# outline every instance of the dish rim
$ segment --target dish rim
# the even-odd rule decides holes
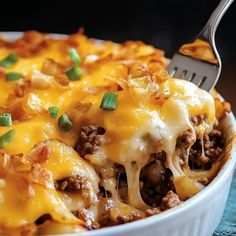
[[[137,231],[139,228],[149,227],[154,224],[159,224],[165,221],[170,218],[175,218],[182,214],[190,208],[200,203],[206,198],[210,191],[214,192],[223,183],[224,179],[227,179],[232,172],[236,167],[236,143],[234,142],[231,148],[230,153],[230,157],[221,168],[219,172],[209,185],[194,196],[180,204],[180,205],[173,208],[165,211],[160,214],[152,216],[132,222],[120,225],[113,226],[99,229],[92,231],[82,232],[78,235],[89,236],[87,235],[95,236],[99,233],[102,233],[103,236],[108,236],[115,232],[119,234],[126,233],[134,229]],[[4,31],[0,33],[0,38],[14,40],[21,37],[24,32],[16,31]],[[227,119],[232,127],[232,132],[236,133],[236,121],[233,112],[229,112],[224,119]],[[50,33],[46,33],[51,37],[56,39],[65,38],[69,36],[66,34]],[[78,233],[70,233],[68,234],[62,234],[65,235],[75,235]],[[100,42],[104,40],[95,39]],[[223,98],[220,96],[221,100]]]

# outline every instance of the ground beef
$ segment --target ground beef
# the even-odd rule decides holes
[[[155,215],[161,213],[161,212],[160,208],[156,207],[157,208],[152,208],[148,209],[145,211],[145,215],[148,217],[149,216]]]
[[[160,209],[163,211],[167,210],[168,209],[172,208],[180,204],[181,202],[177,194],[176,195],[173,191],[169,190],[171,191],[168,191],[166,195],[163,198],[160,205]]]
[[[101,197],[100,199],[99,197],[99,206],[98,210],[99,218],[99,223],[101,227],[113,226],[114,225],[121,224],[145,218],[145,213],[141,211],[133,209],[129,207],[128,207],[126,211],[124,208],[119,210],[119,206],[121,205],[116,203],[118,202],[114,202],[114,200],[110,198],[105,198]]]
[[[165,169],[163,165],[160,161],[156,161],[149,164],[142,169],[142,177],[143,177],[147,180],[148,180],[151,185],[156,186],[161,184],[165,177]]]
[[[163,194],[165,194],[168,189],[164,184],[155,186],[150,185],[148,182],[145,182],[143,187],[140,192],[141,192],[141,195],[144,202],[149,205],[153,207],[155,207],[159,206],[161,200],[163,196]]]
[[[98,148],[101,144],[101,136],[105,133],[105,129],[101,127],[98,127],[94,125],[89,125],[81,128],[79,135],[78,141],[76,145],[76,149],[80,156],[83,157],[87,154],[93,154]]]
[[[143,169],[142,167],[140,178],[140,191],[144,202],[149,205],[153,207],[156,207],[160,205],[161,200],[170,189],[174,189],[173,183],[172,180],[172,174],[170,170],[165,168],[165,164],[166,156],[165,152],[160,152],[162,153],[152,154],[150,158],[151,162],[149,162]],[[154,157],[158,157],[159,158],[154,158]]]
[[[191,145],[192,145],[195,140],[194,135],[193,136],[192,130],[188,129],[190,130],[186,130],[177,138],[176,147],[177,148],[181,148],[179,149],[187,148]]]
[[[198,126],[202,124],[204,122],[208,122],[207,117],[206,115],[201,114],[196,116],[191,117],[191,122],[192,122],[194,126]]]
[[[81,175],[77,175],[73,176],[70,176],[60,180],[55,181],[54,184],[55,188],[60,191],[65,191],[69,192],[80,193],[82,197],[84,203],[84,207],[87,209],[91,206],[92,202],[91,194],[90,193],[90,189],[87,181],[85,177]]]
[[[128,222],[137,220],[145,217],[145,215],[144,213],[135,211],[136,212],[128,212],[125,215],[121,213],[116,214],[112,213],[112,209],[115,207],[116,208],[114,201],[110,198],[105,198],[101,197],[100,199],[99,197],[99,207],[98,211],[99,215],[99,223],[101,227],[105,227],[112,226],[119,224],[122,224]]]
[[[207,134],[204,135],[203,140],[204,149],[204,153],[202,153],[202,143],[200,139],[197,139],[193,146],[191,148],[189,158],[191,165],[189,166],[193,166],[193,164],[198,165],[201,167],[205,167],[209,166],[206,164],[210,164],[213,163],[217,160],[218,160],[222,153],[223,153],[224,141],[221,131],[214,129],[211,133]]]
[[[223,152],[223,148],[224,144],[223,139],[222,132],[218,130],[214,129],[209,135],[205,135],[204,138],[205,139],[204,146],[206,156],[213,158],[213,159],[218,158],[219,155]]]
[[[138,220],[144,218],[145,216],[142,212],[138,213],[139,212],[133,212],[135,213],[125,215],[121,215],[117,217],[118,224],[121,224],[130,222]]]
[[[110,212],[110,208],[114,206],[114,200],[113,202],[112,198],[106,197],[99,197],[98,213],[99,215],[99,223],[101,227],[112,226],[118,224],[113,220],[112,220]]]
[[[86,228],[90,230],[95,229],[96,229],[100,228],[100,224],[95,221],[94,220],[90,213],[85,209],[77,211],[72,211],[73,214],[78,218],[84,221],[85,223]]]
[[[77,192],[77,191],[86,190],[88,188],[87,181],[85,177],[80,175],[76,175],[74,176],[66,177],[66,178],[59,180],[55,181],[55,188],[60,191]]]
[[[172,174],[170,170],[164,167],[164,163],[166,159],[166,155],[164,151],[159,153],[154,153],[150,155],[150,161],[146,166],[142,168],[140,175],[139,187],[142,198],[145,203],[153,207],[159,206],[161,200],[169,190],[174,188],[171,178]],[[128,197],[128,188],[126,172],[122,166],[118,166],[117,178],[118,184],[118,193],[120,198],[122,202],[127,203]]]

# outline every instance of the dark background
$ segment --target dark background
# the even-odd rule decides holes
[[[78,1],[74,0],[50,1],[36,1],[1,1],[0,6],[0,31],[24,31],[33,29],[43,32],[72,33],[76,31],[81,27],[85,27],[85,33],[90,37],[115,41],[120,42],[127,40],[141,40],[148,44],[152,44],[166,51],[166,56],[171,57],[175,50],[183,42],[188,42],[198,33],[205,23],[212,12],[219,2],[219,0],[200,0],[196,1],[190,0],[158,0],[152,1],[148,0],[144,1],[111,1],[94,1],[90,0]],[[222,58],[223,66],[222,74],[217,86],[218,91],[232,104],[234,112],[236,109],[236,7],[236,1],[227,12],[219,26],[216,36],[217,47]]]

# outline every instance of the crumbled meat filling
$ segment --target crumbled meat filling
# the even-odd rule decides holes
[[[204,138],[205,140],[204,145],[205,153],[208,157],[212,158],[219,157],[219,156],[223,151],[223,145],[224,145],[223,141],[222,132],[218,130],[214,129],[209,135],[205,135]]]
[[[195,140],[194,136],[191,130],[190,129],[185,131],[177,138],[176,146],[177,148],[181,148],[181,149],[189,147]]]
[[[171,171],[165,168],[164,164],[165,162],[166,157],[166,153],[164,152],[159,152],[161,153],[151,154],[150,158],[150,162],[141,170],[140,183],[140,189],[141,195],[144,201],[144,202],[153,207],[156,207],[160,205],[161,200],[167,192],[169,189],[173,189],[173,185],[171,177],[172,177]]]
[[[176,195],[173,191],[169,190],[171,191],[168,191],[166,195],[162,200],[160,205],[160,209],[163,211],[174,207],[180,204],[181,202],[177,194]]]
[[[160,208],[156,207],[155,208],[151,208],[146,210],[145,213],[145,214],[147,217],[150,216],[155,215],[161,213],[161,212]]]
[[[112,198],[105,198],[101,197],[99,200],[99,211],[98,209],[99,217],[99,223],[101,227],[111,226],[119,224],[121,224],[134,221],[140,219],[145,218],[146,214],[143,212],[136,209],[127,207],[126,209],[119,208],[119,203],[115,202]]]
[[[191,122],[192,122],[194,126],[198,126],[204,123],[205,122],[207,122],[207,116],[202,114],[198,115],[191,117]]]
[[[73,214],[78,218],[84,221],[85,222],[85,226],[90,230],[100,228],[100,224],[95,221],[94,220],[86,209],[82,209],[84,210],[76,211],[72,211]]]
[[[142,212],[140,213],[134,212],[133,214],[123,215],[118,216],[117,218],[118,224],[121,224],[130,222],[135,221],[141,219],[145,217],[143,213]]]
[[[84,203],[84,207],[87,208],[88,208],[91,206],[92,202],[91,193],[90,195],[89,187],[88,183],[85,177],[77,174],[78,175],[72,176],[70,176],[60,180],[55,181],[54,184],[55,188],[59,191],[63,191],[70,192],[80,193],[82,197]]]
[[[99,200],[99,217],[99,224],[102,226],[100,227],[116,225],[116,223],[112,218],[110,213],[110,209],[113,205],[114,207],[114,203],[112,199],[113,198],[105,197],[100,197]]]
[[[223,138],[221,131],[217,130],[218,129],[213,129],[212,133],[206,134],[204,135],[203,139],[203,143],[204,147],[202,149],[202,143],[200,139],[197,140],[191,148],[189,158],[191,162],[198,164],[196,165],[202,166],[206,165],[208,163],[213,163],[218,160],[223,152],[224,141]],[[201,151],[204,150],[204,152]]]
[[[147,181],[143,183],[143,188],[140,190],[142,198],[146,204],[151,205],[149,206],[155,207],[159,206],[160,203],[162,198],[166,192],[167,192],[170,187],[169,185],[165,186],[165,184],[164,184],[166,180],[162,180],[164,181],[162,183],[155,186],[152,185]]]
[[[66,178],[59,180],[55,181],[55,188],[60,191],[64,191],[73,192],[84,190],[88,188],[87,183],[87,182],[86,178],[80,175],[76,175],[74,176],[66,177]]]
[[[105,133],[105,129],[101,127],[98,127],[94,125],[87,125],[89,126],[82,127],[80,131],[78,141],[76,147],[76,149],[80,156],[83,157],[87,154],[91,154],[95,153],[98,148],[101,144],[101,136]]]

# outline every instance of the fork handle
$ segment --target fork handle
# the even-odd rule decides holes
[[[221,20],[223,16],[229,7],[233,2],[235,0],[221,0],[219,4],[212,14],[208,21],[202,30],[198,35],[198,37],[211,42],[214,41],[215,33],[219,23]]]

